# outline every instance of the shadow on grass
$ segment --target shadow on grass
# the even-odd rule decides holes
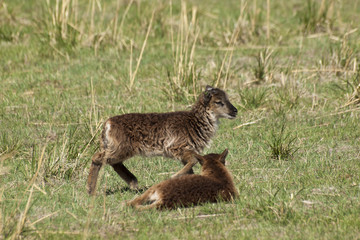
[[[122,193],[130,191],[131,192],[140,194],[144,192],[149,188],[147,187],[143,187],[136,189],[132,189],[127,186],[121,188],[107,189],[106,192],[107,197],[108,195],[112,195],[118,193]]]

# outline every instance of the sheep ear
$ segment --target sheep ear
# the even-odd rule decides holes
[[[214,88],[208,85],[207,85],[205,89],[205,91],[212,92],[210,91],[214,89]]]
[[[221,155],[220,157],[220,161],[225,165],[225,160],[228,154],[228,149],[225,149]]]
[[[211,99],[214,89],[214,88],[208,85],[207,85],[204,92],[204,98],[206,103],[208,103]]]
[[[194,157],[195,155],[195,157],[202,166],[204,162],[205,161],[203,156],[200,155],[195,153]]]

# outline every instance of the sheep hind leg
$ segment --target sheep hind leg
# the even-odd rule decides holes
[[[159,208],[161,204],[157,202],[154,202],[154,203],[147,205],[139,205],[135,207],[138,211],[142,211],[156,208]]]
[[[96,192],[96,188],[97,180],[99,173],[100,170],[103,164],[103,162],[104,152],[96,152],[92,158],[92,161],[88,177],[87,182],[87,190],[89,195],[94,195]]]
[[[156,196],[156,192],[154,192],[152,188],[150,188],[142,194],[134,199],[128,202],[127,201],[127,205],[138,209],[141,206],[145,204],[150,202],[151,203],[150,206],[151,205],[159,200],[157,194]],[[148,205],[144,205],[147,206],[149,206]]]
[[[122,179],[129,185],[130,189],[138,189],[138,181],[136,177],[124,166],[122,162],[114,164],[111,165],[113,168]]]

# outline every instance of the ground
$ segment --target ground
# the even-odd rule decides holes
[[[121,1],[97,0],[37,1],[4,0],[0,5],[0,239],[124,238],[129,239],[271,239],[360,239],[360,103],[360,29],[360,1],[299,0],[281,1],[260,0],[254,1]],[[230,203],[206,204],[202,206],[172,211],[154,211],[140,212],[124,206],[123,202],[141,194],[130,190],[108,165],[102,169],[96,197],[89,197],[85,188],[91,157],[99,147],[99,136],[102,123],[110,116],[133,112],[163,112],[188,109],[207,84],[223,88],[240,112],[235,120],[223,119],[211,146],[203,153],[219,153],[228,147],[227,167],[233,176],[241,197]],[[168,178],[181,168],[181,164],[171,159],[134,157],[124,164],[138,177],[140,187],[144,189]]]

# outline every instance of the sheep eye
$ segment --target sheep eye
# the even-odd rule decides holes
[[[214,103],[219,106],[223,106],[224,105],[221,101],[218,101]]]

